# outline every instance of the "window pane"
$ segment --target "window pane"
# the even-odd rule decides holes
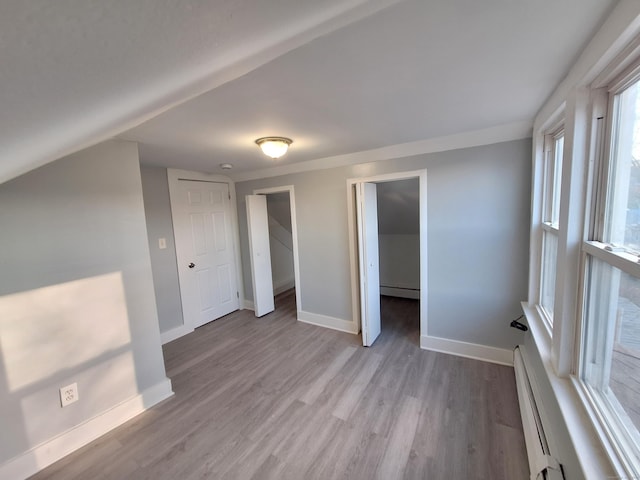
[[[545,230],[543,234],[542,257],[542,270],[540,304],[547,315],[548,320],[552,323],[553,317],[555,289],[556,275],[557,249],[558,239],[556,235]]]
[[[587,301],[585,317],[585,331],[581,370],[581,377],[596,393],[605,414],[618,420],[630,437],[637,439],[640,426],[640,279],[633,277],[606,263],[591,257],[589,263]]]
[[[604,241],[625,247],[633,252],[640,253],[640,102],[638,82],[615,97],[614,112],[615,119],[612,143],[612,159],[607,197],[607,212]]]
[[[562,166],[564,142],[564,135],[561,133],[554,136],[547,136],[545,140],[545,148],[544,171],[544,188],[543,221],[557,227],[559,222],[560,197]]]
[[[554,163],[553,167],[554,173],[553,178],[551,202],[551,216],[550,220],[553,226],[557,226],[559,223],[560,195],[561,187],[561,178],[563,157],[564,141],[564,136],[562,135],[554,138]]]

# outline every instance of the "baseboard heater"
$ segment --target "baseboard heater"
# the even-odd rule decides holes
[[[520,347],[516,347],[514,351],[514,366],[517,390],[529,463],[530,475],[531,480],[565,480],[564,474],[561,466],[550,450],[536,399],[536,390],[531,383]]]
[[[380,285],[380,291],[381,295],[384,295],[396,297],[414,299],[420,299],[420,289],[387,285]]]

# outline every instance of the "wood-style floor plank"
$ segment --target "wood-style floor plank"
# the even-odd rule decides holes
[[[383,332],[372,348],[361,347],[360,337],[297,322],[294,295],[290,292],[276,298],[276,311],[257,320],[250,311],[238,311],[164,346],[165,365],[176,395],[32,477],[36,479],[178,479],[396,479],[528,479],[528,468],[513,372],[511,368],[419,349],[419,310],[418,301],[383,297],[381,309]]]

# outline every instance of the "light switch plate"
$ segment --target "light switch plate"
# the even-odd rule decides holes
[[[166,243],[166,238],[163,237],[158,239],[159,249],[165,249],[167,248]]]

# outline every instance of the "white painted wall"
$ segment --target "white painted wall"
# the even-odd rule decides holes
[[[145,214],[151,263],[160,331],[166,332],[183,325],[183,316],[179,283],[177,275],[177,262],[167,176],[166,168],[149,167],[141,166],[141,174]],[[165,250],[159,247],[159,238],[164,238],[166,245]]]
[[[0,185],[0,345],[0,409],[2,416],[0,443],[0,477],[7,473],[5,461],[19,458],[11,463],[22,475],[44,466],[57,449],[47,447],[62,434],[69,445],[79,438],[73,432],[103,415],[109,416],[125,402],[153,389],[160,389],[163,398],[171,392],[164,368],[147,240],[137,148],[134,143],[110,141],[62,159]],[[59,388],[77,381],[80,401],[63,409],[59,405]],[[138,409],[150,406],[141,397]],[[38,455],[27,452],[39,445]],[[115,426],[106,421],[101,425],[108,429]],[[20,474],[11,474],[8,478],[19,478]]]
[[[245,272],[245,291],[248,298],[252,298],[248,261],[248,251],[244,197],[255,189],[288,185],[295,185],[300,265],[301,310],[345,326],[352,323],[346,179],[403,171],[428,169],[428,242],[429,246],[428,299],[429,335],[500,348],[511,348],[522,341],[521,334],[508,327],[509,321],[520,313],[520,301],[527,293],[530,192],[530,164],[531,142],[526,139],[490,145],[281,176],[237,183],[241,249]]]

